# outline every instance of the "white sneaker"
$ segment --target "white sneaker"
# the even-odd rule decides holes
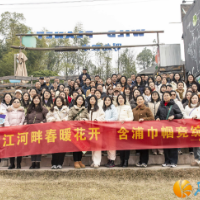
[[[141,166],[142,167],[146,168],[147,166],[147,164],[146,163],[142,163]]]
[[[94,168],[94,163],[92,163],[91,166],[91,168]]]
[[[170,167],[173,168],[177,167],[177,165],[175,164],[171,164]]]
[[[54,165],[50,168],[53,169],[57,169],[56,165]]]
[[[164,163],[163,165],[162,163],[162,167],[170,167],[172,165],[168,164]]]
[[[94,168],[97,168],[95,169],[99,168],[99,165],[95,165],[94,163]]]
[[[62,169],[62,167],[63,166],[59,165],[58,164],[57,169]]]
[[[143,165],[138,162],[136,165],[137,167],[141,167]]]

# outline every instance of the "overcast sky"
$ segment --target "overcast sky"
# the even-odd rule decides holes
[[[68,3],[64,4],[58,2],[68,2],[63,0],[23,0],[0,0],[0,4],[17,3],[26,2],[24,3],[51,2],[57,2],[57,4],[43,5],[22,5],[18,6],[16,5],[4,6],[0,5],[0,14],[6,11],[13,12],[23,13],[26,19],[26,24],[35,32],[39,31],[45,28],[51,31],[63,31],[65,32],[72,31],[77,22],[81,22],[85,30],[89,31],[90,30],[95,32],[102,31],[117,30],[115,31],[141,29],[150,30],[164,30],[165,34],[160,34],[160,43],[171,44],[181,44],[182,58],[184,61],[184,55],[183,42],[181,38],[182,34],[182,26],[181,19],[180,8],[181,0],[101,0],[97,1],[85,0],[76,0],[77,3]],[[121,38],[116,37],[114,38],[110,38],[106,36],[94,36],[91,40],[91,45],[99,42],[112,44],[113,43],[121,43],[122,45],[129,44],[151,44],[154,39],[156,39],[156,34],[145,34],[145,37],[133,37],[133,36]],[[134,48],[136,54],[142,50],[142,48]],[[70,2],[75,2],[75,0],[67,0]]]

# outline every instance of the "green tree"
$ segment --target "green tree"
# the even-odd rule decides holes
[[[142,66],[142,69],[145,69],[151,66],[153,61],[154,56],[153,55],[151,50],[146,48],[146,46],[142,51],[142,52],[138,54],[137,59],[136,57],[137,63],[138,65]]]
[[[101,78],[105,80],[107,78],[110,76],[111,76],[112,68],[112,64],[111,66],[112,60],[112,51],[104,51],[101,49],[94,51],[95,63],[96,64],[95,67],[93,69],[93,74],[99,74]],[[101,42],[95,44],[98,45],[103,46],[103,43],[99,43]]]
[[[40,71],[36,71],[32,73],[33,77],[38,77],[53,76],[58,76],[58,74],[56,72],[48,70],[38,70]]]
[[[30,31],[32,29],[24,24],[25,18],[23,14],[14,12],[13,13],[7,12],[1,14],[0,23],[0,34],[3,39],[0,42],[0,72],[0,76],[3,76],[14,75],[14,54],[20,53],[19,52],[19,50],[11,49],[11,45],[19,46],[20,42],[19,36],[18,38],[15,34],[26,33]],[[37,51],[27,51],[23,50],[23,53],[27,56],[28,60],[26,63],[28,74],[33,74],[31,73],[40,69],[44,69],[43,60],[43,59],[45,52]],[[46,45],[45,40],[43,39],[41,40],[37,39],[37,46],[40,47],[45,47]]]
[[[72,62],[74,65],[74,71],[76,74],[80,74],[82,70],[82,68],[88,68],[87,64],[89,59],[90,51],[79,50],[75,52],[71,52],[71,56]],[[90,41],[89,37],[85,36],[81,37],[83,38],[78,38],[78,36],[74,36],[74,38],[72,40],[72,44],[75,46],[80,46],[87,45],[91,42]],[[77,23],[75,26],[73,33],[79,33],[80,31],[84,31],[83,25],[81,23]],[[90,71],[90,69],[87,70]]]
[[[19,47],[20,42],[19,38],[14,35],[17,33],[22,33],[27,32],[31,29],[22,23],[25,21],[24,15],[19,13],[13,12],[14,13],[6,12],[5,12],[1,14],[0,23],[0,35],[2,39],[0,42],[0,59],[1,57],[0,64],[0,76],[13,75],[14,73],[14,54],[18,53],[20,51],[9,48],[12,45],[18,45]]]
[[[134,52],[132,50],[125,48],[127,49],[124,49],[120,55],[118,62],[119,62],[120,69],[120,73],[121,73],[127,77],[131,77],[129,76],[134,73],[135,74],[137,73],[136,69],[135,62]]]

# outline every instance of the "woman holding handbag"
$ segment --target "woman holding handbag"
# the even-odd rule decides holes
[[[85,107],[85,100],[83,96],[82,95],[78,95],[75,100],[74,105],[69,111],[68,121],[87,121],[89,118],[88,112],[86,108]],[[82,151],[78,152],[73,152],[74,166],[74,167],[78,169],[83,168],[85,168],[85,166],[82,162],[81,160],[82,158]]]

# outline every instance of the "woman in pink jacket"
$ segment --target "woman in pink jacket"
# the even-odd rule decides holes
[[[12,103],[11,110],[7,112],[5,122],[5,126],[12,126],[23,125],[23,124],[25,117],[25,113],[23,107],[21,107],[20,100],[16,98],[15,98]],[[11,157],[10,160],[10,167],[9,165],[8,169],[12,169],[15,168],[15,157]],[[17,169],[21,169],[21,163],[22,157],[17,157]]]

